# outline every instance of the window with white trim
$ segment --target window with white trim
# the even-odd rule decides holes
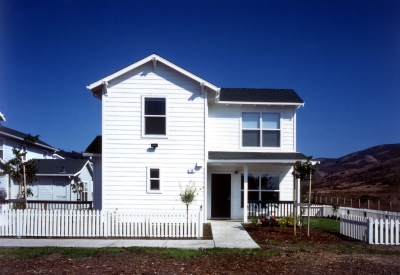
[[[147,167],[147,192],[150,193],[161,193],[161,169],[156,167]]]
[[[257,201],[279,201],[279,175],[275,174],[248,174],[248,201],[254,200]],[[245,175],[241,174],[241,208],[243,208],[244,192],[244,176]]]
[[[83,184],[81,196],[81,201],[88,201],[88,184],[87,182],[83,182]]]
[[[5,147],[4,143],[4,139],[0,139],[0,159],[4,159],[4,147]]]
[[[166,111],[167,103],[165,97],[143,97],[143,111],[142,128],[144,136],[156,136],[154,137],[163,136],[167,136],[167,115]]]
[[[280,147],[280,138],[281,134],[280,125],[280,113],[248,112],[242,112],[242,147]]]

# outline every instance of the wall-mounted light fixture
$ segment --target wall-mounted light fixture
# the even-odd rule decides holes
[[[156,143],[152,143],[151,146],[153,149],[157,148],[158,146],[158,144]]]

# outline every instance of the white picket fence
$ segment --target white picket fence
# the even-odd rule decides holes
[[[342,214],[340,218],[340,233],[349,237],[372,244],[400,245],[400,223],[399,219],[380,219],[366,218],[354,215]]]
[[[196,212],[190,211],[188,216],[185,212],[168,212],[162,213],[154,211],[122,211],[62,210],[42,210],[29,209],[25,210],[9,210],[0,212],[0,236],[33,237],[142,237],[199,238],[203,236],[203,224],[200,211]]]
[[[368,218],[379,219],[377,220],[384,219],[399,219],[400,221],[400,212],[381,211],[379,210],[364,209],[347,207],[340,207],[339,210],[340,215],[346,214]]]

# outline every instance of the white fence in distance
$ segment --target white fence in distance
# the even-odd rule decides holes
[[[178,212],[162,213],[158,211],[126,211],[58,210],[44,210],[28,209],[26,210],[9,210],[0,212],[0,236],[33,237],[157,237],[180,238],[199,238],[203,236],[203,224],[200,211],[194,212],[189,210],[189,215],[184,212]]]
[[[334,215],[334,213],[331,205],[319,205],[311,204],[310,207],[310,216],[313,217],[325,217],[329,215],[330,216]],[[301,206],[300,207],[302,211],[302,216],[308,216],[308,203],[298,203],[297,206]]]
[[[400,245],[400,223],[399,219],[380,219],[366,218],[354,215],[342,214],[340,220],[340,233],[349,237],[372,244]]]

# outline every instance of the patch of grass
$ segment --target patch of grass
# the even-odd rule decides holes
[[[9,257],[14,258],[34,258],[57,253],[61,254],[67,257],[74,258],[83,258],[92,256],[96,254],[103,253],[108,253],[116,255],[126,251],[124,248],[71,248],[49,247],[39,247],[35,248],[0,248],[0,258],[4,257],[5,258]]]
[[[82,258],[89,257],[100,254],[112,254],[117,256],[122,253],[132,253],[140,255],[147,254],[155,254],[163,256],[163,258],[170,258],[183,259],[196,258],[205,255],[209,256],[213,255],[232,254],[249,255],[255,257],[261,257],[280,256],[279,252],[273,250],[251,249],[236,249],[218,248],[194,250],[188,249],[166,248],[153,248],[139,247],[117,248],[69,248],[47,247],[45,248],[0,248],[0,258],[34,258],[57,253],[72,258]]]
[[[323,218],[311,218],[310,221],[310,227],[313,228],[321,229],[321,230],[333,232],[340,232],[340,222],[333,219]],[[306,228],[307,228],[307,218],[305,218],[303,227]]]

